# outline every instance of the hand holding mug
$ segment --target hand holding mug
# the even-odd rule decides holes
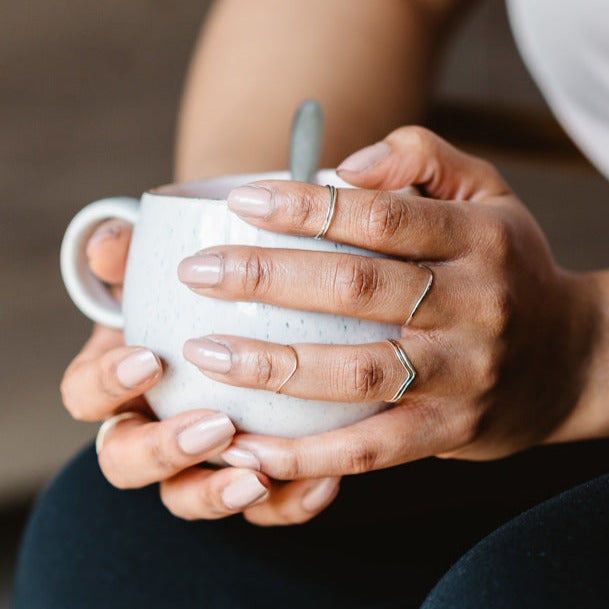
[[[337,170],[342,177],[363,190],[340,190],[327,238],[392,257],[376,258],[333,252],[300,252],[236,246],[219,246],[206,249],[181,263],[181,277],[194,291],[208,298],[263,302],[287,308],[323,312],[392,324],[402,324],[420,301],[420,305],[409,324],[403,326],[398,350],[385,341],[357,345],[294,343],[290,346],[233,335],[212,335],[189,340],[184,353],[206,376],[222,383],[269,390],[288,375],[293,365],[292,348],[298,354],[298,368],[282,391],[301,398],[342,402],[390,401],[406,380],[403,353],[418,373],[397,406],[343,428],[301,438],[283,439],[251,434],[240,435],[223,457],[235,466],[256,462],[271,477],[281,479],[352,474],[390,466],[433,455],[479,460],[498,458],[540,443],[581,436],[580,397],[595,316],[591,281],[558,268],[539,226],[491,165],[458,151],[426,130],[410,126],[394,132],[384,141],[354,155]],[[252,225],[266,230],[298,235],[315,236],[328,214],[328,191],[320,186],[279,181],[258,181],[229,194],[229,207]],[[428,196],[418,197],[394,191],[414,184]],[[196,271],[212,264],[217,264],[213,283]],[[434,275],[429,292],[428,268]]]
[[[161,498],[171,512],[181,517],[214,519],[240,512],[251,522],[263,525],[299,523],[310,519],[332,502],[338,491],[338,479],[306,480],[288,484],[272,483],[266,475],[245,469],[227,467],[221,470],[201,469],[195,465],[219,454],[231,443],[235,429],[228,417],[209,410],[199,409],[176,415],[159,423],[142,395],[161,379],[163,372],[160,359],[147,348],[135,346],[125,346],[122,331],[97,325],[90,339],[66,371],[61,387],[65,405],[76,419],[96,422],[128,411],[130,417],[119,420],[105,433],[99,457],[100,466],[108,481],[120,488],[136,488],[159,481]],[[131,235],[130,224],[111,220],[99,226],[87,244],[87,255],[91,270],[102,280],[112,286],[112,293],[120,297],[126,257]]]

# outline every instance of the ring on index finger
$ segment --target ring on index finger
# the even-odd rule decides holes
[[[333,219],[336,207],[337,193],[337,189],[332,185],[326,185],[329,190],[330,195],[330,199],[328,208],[326,216],[323,224],[321,228],[314,238],[319,239],[323,238],[327,232]]]

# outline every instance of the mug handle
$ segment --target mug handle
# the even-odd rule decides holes
[[[139,200],[128,197],[114,197],[100,200],[87,205],[72,219],[64,235],[61,247],[60,260],[61,273],[67,292],[80,311],[95,322],[112,328],[123,329],[124,321],[120,304],[113,298],[104,283],[95,276],[89,268],[86,252],[87,241],[101,222],[115,217],[135,225],[139,211]]]

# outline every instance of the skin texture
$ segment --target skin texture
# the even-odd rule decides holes
[[[124,347],[121,333],[99,327],[68,369],[61,387],[66,406],[77,419],[102,420],[117,412],[138,410],[142,416],[120,422],[108,434],[99,458],[106,477],[119,488],[132,488],[159,481],[161,498],[171,512],[185,518],[218,518],[238,512],[260,526],[304,522],[330,504],[338,492],[338,477],[434,454],[475,459],[493,458],[538,443],[604,436],[608,430],[606,408],[609,329],[601,304],[609,301],[607,274],[575,276],[556,268],[539,228],[489,165],[457,152],[420,129],[408,138],[399,132],[386,139],[394,152],[388,161],[358,175],[343,172],[344,179],[372,191],[345,212],[343,192],[328,237],[339,241],[356,238],[366,247],[398,257],[383,268],[316,260],[325,269],[315,291],[318,310],[325,306],[363,318],[396,320],[418,297],[427,277],[412,261],[431,261],[437,280],[404,335],[404,347],[419,373],[403,404],[353,428],[292,442],[242,435],[195,455],[182,452],[178,439],[181,431],[213,414],[197,410],[157,423],[140,394],[160,379],[160,371],[130,389],[118,382],[117,368],[137,347]],[[358,147],[375,141],[398,124],[416,119],[423,105],[438,39],[459,3],[385,1],[382,8],[370,2],[312,2],[294,19],[296,4],[267,1],[256,3],[219,2],[194,56],[179,124],[176,176],[181,180],[217,174],[285,166],[290,113],[298,102],[312,94],[323,100],[329,129],[323,163],[331,166]],[[325,353],[332,379],[325,379],[310,364],[321,347],[297,344],[301,366],[284,390],[304,397],[307,390],[339,400],[392,396],[402,373],[386,344]],[[304,309],[297,300],[287,300],[285,286],[310,268],[286,257],[274,259],[248,250],[220,252],[228,264],[227,281],[209,297],[261,300]],[[286,377],[287,353],[278,346],[256,343],[240,337],[211,337],[233,349],[231,372],[214,379],[262,389]],[[274,231],[316,233],[327,210],[327,191],[307,191],[294,184],[286,196],[300,212],[299,224],[289,215],[248,220]],[[88,249],[92,271],[112,285],[118,297],[131,229],[124,225]],[[224,500],[226,488],[252,471],[268,493],[243,508],[229,507]],[[267,282],[244,282],[231,272],[245,259],[259,261]],[[402,199],[373,192],[416,182],[432,200]],[[236,467],[214,472],[191,466],[223,451]],[[303,32],[315,37],[323,54],[302,53]],[[253,374],[247,361],[267,361],[265,376]],[[407,231],[403,236],[394,225],[399,218]],[[271,479],[299,480],[280,485]],[[333,56],[331,73],[326,57]],[[388,444],[387,426],[394,435]]]
[[[367,0],[263,0],[245,3],[234,0],[218,0],[209,16],[193,55],[178,121],[175,178],[180,181],[227,173],[272,169],[287,166],[287,144],[292,112],[303,99],[314,96],[322,102],[327,120],[322,165],[333,166],[356,148],[382,137],[394,126],[420,118],[440,45],[456,13],[469,2],[449,0],[382,0],[372,3]],[[269,489],[269,495],[254,506],[242,510],[228,509],[221,497],[232,478],[248,474],[244,468],[229,468],[217,473],[189,467],[223,449],[196,455],[183,455],[175,437],[193,417],[203,417],[211,413],[201,411],[157,423],[141,394],[159,380],[161,372],[128,389],[117,378],[117,367],[138,347],[124,347],[122,333],[97,326],[88,342],[67,369],[61,387],[65,405],[77,420],[100,421],[118,412],[137,409],[143,416],[120,422],[108,432],[98,460],[108,480],[120,488],[135,487],[159,480],[161,499],[172,513],[187,518],[216,518],[242,511],[246,519],[261,526],[305,522],[327,506],[338,493],[338,477],[304,480],[289,484],[273,484],[264,474],[258,474],[260,483]],[[113,230],[106,230],[104,238],[94,236],[88,250],[91,269],[120,297],[126,254],[131,232],[128,226],[115,223]]]
[[[211,287],[190,286],[206,297],[267,302],[293,308],[319,310],[371,319],[394,320],[396,300],[413,304],[423,285],[403,278],[421,271],[411,261],[423,261],[433,269],[437,279],[421,310],[403,330],[401,344],[420,373],[402,401],[393,408],[347,428],[294,440],[242,435],[234,440],[241,453],[252,452],[266,474],[279,479],[352,474],[387,467],[432,455],[479,460],[496,459],[540,443],[600,436],[608,432],[606,369],[593,379],[587,371],[607,359],[606,301],[599,297],[599,284],[606,290],[607,274],[575,275],[558,268],[539,226],[491,165],[461,153],[424,128],[404,127],[386,137],[391,152],[384,160],[357,174],[339,170],[342,177],[366,190],[340,190],[336,213],[327,238],[402,258],[402,262],[337,255],[229,246],[209,248],[201,254],[215,253],[224,263],[221,282]],[[405,375],[389,346],[381,343],[355,346],[295,344],[301,366],[282,392],[302,397],[343,401],[389,400]],[[266,230],[313,236],[323,221],[329,200],[326,188],[290,182],[258,182],[252,186],[271,192],[272,210],[264,217],[242,215],[243,219]],[[286,347],[234,336],[204,336],[230,349],[234,364],[227,373],[210,372],[197,362],[203,373],[220,382],[271,390],[290,372],[293,360]],[[426,198],[385,191],[417,184],[427,194]],[[319,278],[313,283],[306,270],[316,268]],[[241,460],[227,452],[224,458],[237,466]],[[287,292],[307,295],[305,302]],[[264,376],[256,369],[263,362]]]
[[[209,248],[224,264],[222,281],[213,287],[190,286],[207,297],[262,301],[300,309],[310,308],[370,318],[392,319],[395,297],[413,304],[423,285],[421,271],[412,261],[423,260],[433,268],[436,280],[421,309],[402,333],[402,345],[417,368],[418,377],[399,405],[355,425],[321,435],[294,440],[239,434],[211,451],[186,457],[176,449],[176,436],[190,422],[212,413],[195,411],[155,424],[148,415],[120,422],[112,431],[99,457],[104,474],[118,487],[133,487],[161,480],[161,497],[172,512],[186,518],[216,518],[238,511],[223,504],[223,489],[252,468],[269,493],[243,511],[247,519],[264,525],[303,521],[327,506],[338,493],[338,477],[390,466],[431,455],[480,460],[498,458],[536,444],[603,436],[608,432],[606,368],[609,336],[606,308],[609,281],[606,273],[578,276],[559,269],[535,221],[490,164],[460,152],[423,128],[405,127],[385,138],[391,152],[384,160],[357,175],[342,171],[343,177],[365,189],[360,191],[340,190],[336,213],[327,237],[395,256],[398,260],[379,259],[355,264],[336,254],[288,256],[286,251],[232,246]],[[349,401],[390,399],[404,374],[386,343],[356,346],[297,345],[300,367],[282,391],[302,397]],[[218,381],[272,391],[289,372],[294,361],[286,347],[235,336],[213,336],[193,339],[215,341],[231,350],[231,369],[222,374],[201,367],[201,372]],[[272,192],[273,210],[264,217],[241,217],[259,227],[295,234],[314,235],[327,210],[327,189],[310,185],[284,182],[264,182],[253,185]],[[69,378],[86,378],[87,366],[99,371],[88,378],[111,382],[101,393],[114,395],[118,404],[120,391],[108,372],[128,348],[106,349],[79,363],[84,369]],[[218,452],[235,467],[215,472],[188,467]],[[286,295],[296,276],[307,282],[307,304]],[[425,198],[385,191],[415,184],[429,196]],[[312,511],[305,497],[319,478],[322,491]],[[306,277],[307,269],[314,266],[321,280],[314,286]],[[119,408],[131,410],[145,406],[137,399]],[[383,294],[373,309],[366,306],[379,290]],[[281,486],[270,479],[301,480]],[[402,287],[409,272],[415,277]],[[92,412],[96,392],[87,408]]]
[[[321,166],[332,166],[355,150],[382,137],[395,126],[421,119],[441,44],[451,21],[471,2],[439,0],[376,0],[262,0],[244,3],[239,0],[225,0],[216,4],[199,39],[189,71],[184,100],[179,117],[176,156],[176,179],[180,181],[237,171],[259,171],[286,167],[292,114],[302,100],[313,97],[320,101],[325,114],[325,130]]]

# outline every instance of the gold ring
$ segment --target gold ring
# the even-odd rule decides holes
[[[100,427],[97,433],[95,444],[97,454],[99,455],[103,447],[107,433],[117,424],[121,421],[141,416],[140,412],[128,411],[113,416],[105,420]]]
[[[298,355],[295,349],[292,345],[284,345],[288,348],[293,352],[294,356],[294,362],[293,367],[289,374],[286,378],[279,386],[274,393],[279,394],[283,388],[292,378],[296,372],[298,367],[299,363]]]
[[[329,189],[330,195],[330,201],[325,220],[321,228],[314,238],[319,239],[323,238],[327,232],[333,219],[335,213],[337,197],[337,189],[332,185],[325,185]]]
[[[420,305],[430,290],[432,286],[434,279],[434,275],[432,270],[426,264],[419,263],[417,266],[428,271],[429,274],[427,282],[421,294],[415,303],[408,317],[403,325],[406,326],[410,323]]]
[[[391,403],[395,403],[399,401],[415,378],[417,373],[401,345],[397,340],[391,339],[387,339],[387,342],[391,345],[398,360],[403,367],[406,373],[406,377],[397,390],[394,396],[387,402]]]

